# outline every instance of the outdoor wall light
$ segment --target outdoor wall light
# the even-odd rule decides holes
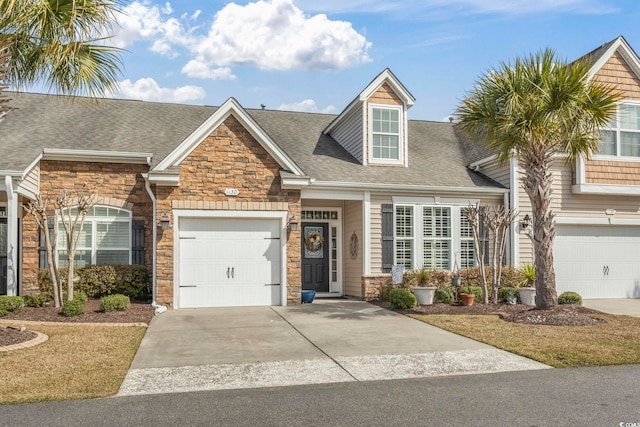
[[[531,217],[527,214],[526,214],[522,221],[522,225],[521,223],[522,228],[526,230],[526,229],[530,227],[531,223]]]
[[[291,231],[297,231],[298,229],[298,225],[299,223],[295,215],[294,215],[290,217],[287,224],[287,229]]]
[[[169,215],[167,213],[163,213],[161,216],[160,221],[161,228],[162,230],[166,230],[169,229],[170,219]]]

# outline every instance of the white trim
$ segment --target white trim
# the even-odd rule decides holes
[[[287,223],[288,211],[243,211],[221,210],[199,210],[173,209],[172,212],[174,221],[173,234],[173,242],[174,246],[173,251],[173,306],[175,310],[180,308],[179,296],[180,258],[179,250],[180,246],[180,218],[235,218],[276,219],[280,219],[281,266],[281,306],[287,306],[287,243],[288,239],[286,225]]]
[[[591,68],[589,74],[589,80],[591,80],[595,75],[608,61],[617,50],[622,56],[637,76],[640,77],[640,60],[622,36],[620,36],[615,41],[608,49],[598,60]]]
[[[172,166],[177,166],[187,157],[219,126],[232,114],[256,140],[276,161],[282,167],[297,175],[304,175],[303,171],[294,162],[268,135],[255,121],[234,98],[229,98],[226,102],[215,111],[212,115],[184,140],[153,169],[161,172]]]
[[[640,226],[640,219],[630,219],[610,217],[597,218],[587,217],[555,217],[555,225],[603,225],[622,226],[627,225],[632,226],[636,225]]]
[[[466,193],[490,194],[501,195],[509,192],[509,189],[492,187],[487,188],[477,187],[434,186],[420,185],[387,184],[379,183],[366,183],[350,182],[328,181],[319,181],[315,180],[311,186],[315,187],[372,191],[378,190],[385,191],[390,191],[396,194],[403,191],[412,192],[421,192]]]
[[[6,276],[7,296],[14,296],[18,295],[18,276],[17,272],[20,267],[18,263],[19,239],[17,226],[18,224],[18,209],[19,203],[17,195],[13,188],[12,176],[5,176],[5,186],[7,197],[7,208],[6,212],[7,224],[7,234],[6,238],[7,248],[7,259]]]
[[[21,179],[24,179],[35,166],[41,161],[43,157],[43,153],[39,153],[36,157],[25,169],[22,174]]]
[[[364,200],[364,192],[362,191],[336,190],[320,188],[301,188],[301,199],[312,199],[335,200],[345,200],[360,201]]]
[[[368,161],[369,156],[368,149],[368,137],[369,139],[367,120],[365,119],[367,116],[367,103],[363,101],[361,105],[362,115],[362,139],[363,137],[362,146],[362,165],[367,166],[369,162]]]
[[[370,191],[365,191],[363,201],[363,244],[362,248],[363,254],[363,271],[366,276],[371,274],[371,200]]]
[[[570,186],[573,194],[599,194],[629,196],[640,196],[640,186],[619,185],[605,184],[578,184]]]
[[[498,157],[497,155],[494,155],[487,157],[474,162],[469,164],[468,168],[475,170],[478,166],[478,168],[484,165],[497,159]]]
[[[576,160],[576,183],[578,184],[582,184],[586,183],[585,163],[585,159],[583,155],[579,155],[577,159]]]
[[[519,192],[520,188],[519,181],[519,169],[517,157],[512,156],[509,163],[510,184],[509,199],[510,207],[514,212],[519,210]],[[520,221],[513,221],[510,227],[511,233],[511,265],[517,267],[520,262]]]
[[[43,148],[41,160],[48,160],[70,161],[87,162],[104,162],[113,163],[136,164],[147,164],[147,159],[153,156],[153,153],[131,152],[108,151],[90,150],[60,149],[47,148]]]
[[[366,122],[368,123],[367,130],[367,158],[368,164],[385,165],[406,165],[405,157],[408,150],[406,135],[406,117],[403,106],[383,104],[368,103],[367,112],[367,118]],[[398,113],[398,159],[373,158],[373,109],[386,110],[396,110]]]
[[[145,188],[152,202],[152,218],[151,222],[152,232],[152,305],[153,308],[160,308],[157,304],[157,200],[151,188],[148,173],[143,173],[141,174],[145,182]]]
[[[180,178],[179,174],[174,175],[164,174],[158,174],[148,173],[150,174],[143,174],[147,176],[146,180],[153,184],[160,186],[176,187],[179,186]]]
[[[413,204],[417,205],[440,206],[467,206],[470,204],[474,205],[479,203],[479,199],[469,199],[447,198],[435,196],[436,197],[416,197],[394,196],[392,198],[393,204]]]
[[[281,189],[301,189],[310,185],[314,180],[308,176],[289,176],[291,175],[283,176],[281,173]]]

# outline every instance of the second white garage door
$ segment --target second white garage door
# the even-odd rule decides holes
[[[275,305],[281,305],[280,267],[281,269],[280,221],[275,219],[238,219],[180,218],[179,275],[179,308],[202,307]]]
[[[584,298],[640,298],[640,227],[620,226],[557,225],[554,249],[554,262],[558,294],[567,291],[576,291]]]

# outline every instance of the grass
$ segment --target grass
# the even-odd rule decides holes
[[[410,315],[414,318],[455,333],[540,362],[557,368],[633,364],[640,364],[640,318],[602,314],[592,316],[606,321],[592,326],[554,326],[519,324],[505,321],[494,315]]]
[[[117,393],[146,330],[146,327],[116,326],[56,325],[39,325],[32,328],[49,336],[48,341],[35,347],[0,353],[0,404],[91,398],[108,396]]]

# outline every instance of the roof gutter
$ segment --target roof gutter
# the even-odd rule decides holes
[[[91,150],[63,149],[44,148],[42,154],[42,159],[47,160],[70,161],[93,162],[125,163],[130,164],[148,164],[148,159],[154,155],[152,153],[134,152],[105,151]]]
[[[152,201],[152,302],[151,306],[155,309],[155,314],[160,314],[167,311],[167,307],[163,305],[158,305],[156,301],[157,289],[157,228],[156,224],[157,210],[157,200],[151,188],[148,174],[144,173],[142,175],[145,181],[145,187]],[[150,163],[150,156],[149,161]]]
[[[363,190],[369,190],[373,191],[377,190],[398,192],[398,191],[421,192],[442,192],[465,193],[473,193],[494,194],[501,195],[509,192],[509,188],[501,188],[491,187],[487,188],[481,187],[465,187],[443,186],[409,185],[370,183],[336,182],[327,181],[314,181],[311,187],[333,188]]]

